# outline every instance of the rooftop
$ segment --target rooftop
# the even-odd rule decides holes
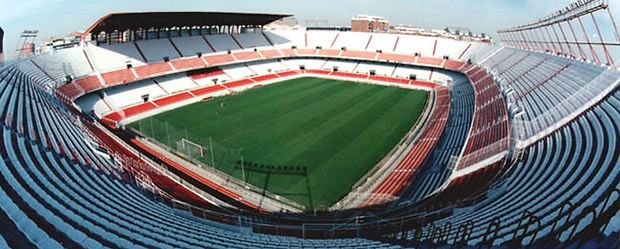
[[[293,16],[288,14],[241,13],[223,12],[135,12],[133,13],[115,13],[109,14],[99,19],[84,32],[83,37],[90,34],[97,34],[103,32],[110,33],[116,31],[134,30],[154,28],[186,27],[205,26],[245,25],[252,26],[262,26],[283,18]]]

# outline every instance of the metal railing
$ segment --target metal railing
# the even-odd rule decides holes
[[[561,9],[546,17],[531,23],[497,31],[501,41],[507,46],[528,50],[542,51],[600,64],[615,65],[612,57],[613,51],[610,50],[620,48],[620,36],[608,0],[580,0]],[[599,25],[599,23],[605,24],[609,23],[612,25]],[[601,31],[601,27],[607,29]]]
[[[519,135],[519,140],[521,140],[520,146],[527,146],[541,139],[571,121],[597,103],[603,99],[620,84],[620,72],[613,68],[607,70],[572,94],[559,103],[554,103],[554,106],[542,113],[529,120],[522,118],[515,119],[512,123],[512,127],[518,127],[523,130]]]

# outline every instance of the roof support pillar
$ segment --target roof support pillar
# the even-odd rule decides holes
[[[553,30],[553,33],[556,39],[558,45],[560,49],[560,53],[564,54],[568,54],[564,51],[564,46],[562,44],[554,26],[552,24],[550,28]],[[548,25],[547,27],[549,27]]]
[[[614,18],[611,12],[610,8],[607,8],[609,17],[610,17],[611,22],[616,36],[616,42],[617,40],[620,44],[620,34]]]
[[[586,30],[580,17],[577,17],[577,21],[578,20],[585,38],[587,43],[588,44],[593,57],[593,61],[600,65],[600,61],[597,54],[592,45],[592,44],[589,39],[588,35],[588,31]]]
[[[587,60],[587,56],[586,56],[584,51],[582,47],[581,48],[581,43],[577,42],[577,47],[582,60]],[[578,41],[578,39],[575,32],[571,22],[568,20],[567,22],[569,26],[570,30],[574,40],[577,41]]]
[[[606,44],[599,28],[599,26],[596,20],[596,19],[592,13],[590,13],[590,15],[592,19],[599,37],[600,41],[604,51],[607,62],[608,65],[612,65],[614,64],[613,59],[612,59]]]
[[[551,51],[555,54],[557,54],[559,50],[560,49],[556,49],[555,42],[554,42],[550,32],[549,33],[549,29],[548,26],[546,26],[544,27],[548,38],[549,38],[549,42],[553,45],[553,51]]]
[[[558,23],[559,28],[564,39],[566,43],[566,45],[568,49],[570,56],[574,57],[572,58],[576,57],[576,55],[573,50],[571,45],[570,44],[569,40],[568,40],[563,28],[562,27],[561,23]]]

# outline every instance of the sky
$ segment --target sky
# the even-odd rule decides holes
[[[304,25],[306,20],[327,20],[330,25],[349,25],[350,18],[358,14],[365,14],[383,16],[392,24],[409,24],[430,29],[442,29],[448,26],[457,26],[470,28],[474,32],[494,35],[497,29],[527,23],[549,14],[576,0],[385,0],[381,1],[371,0],[222,0],[178,0],[174,1],[154,0],[6,0],[0,0],[0,25],[5,31],[4,45],[6,54],[10,57],[10,52],[15,51],[19,37],[19,33],[24,30],[40,30],[38,42],[52,35],[66,34],[73,31],[83,31],[100,17],[112,12],[173,11],[223,11],[277,13],[292,14]]]

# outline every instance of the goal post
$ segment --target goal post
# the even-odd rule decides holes
[[[191,141],[185,138],[182,138],[177,144],[177,150],[182,152],[186,154],[189,157],[193,159],[196,158],[204,158],[205,148],[203,147],[199,144]]]

